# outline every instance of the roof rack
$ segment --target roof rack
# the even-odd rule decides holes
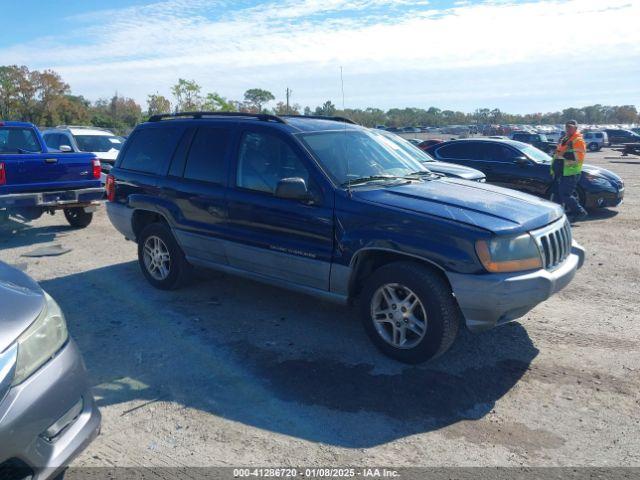
[[[282,115],[282,117],[289,118],[302,118],[315,119],[328,120],[346,123],[357,125],[357,123],[352,120],[345,117],[337,116],[333,116],[311,115]]]
[[[217,116],[238,117],[246,117],[255,118],[264,121],[274,121],[280,123],[286,123],[285,120],[275,115],[265,114],[259,114],[239,112],[222,112],[195,111],[191,112],[182,112],[172,113],[153,115],[149,118],[148,122],[156,122],[167,119],[172,119],[184,117],[190,117],[195,119],[199,119],[205,117]]]

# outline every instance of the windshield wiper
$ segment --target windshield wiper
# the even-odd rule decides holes
[[[367,176],[353,179],[343,182],[341,186],[349,186],[366,183],[373,181],[384,180],[392,180],[403,179],[403,177],[396,176],[392,175],[370,175],[372,176]]]
[[[404,178],[411,177],[421,177],[419,178],[428,177],[438,177],[438,174],[435,173],[429,170],[423,170],[421,171],[416,171],[408,174],[404,176]]]

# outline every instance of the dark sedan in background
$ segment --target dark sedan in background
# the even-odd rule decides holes
[[[57,303],[24,273],[0,262],[0,479],[21,479],[42,480],[53,478],[97,436],[100,428],[101,416],[92,396],[84,364],[74,341],[69,337],[64,316]]]
[[[454,163],[482,171],[486,176],[487,182],[533,194],[545,198],[549,198],[553,179],[550,172],[552,158],[546,153],[530,145],[518,141],[484,138],[486,139],[463,139],[444,142],[428,148],[427,152],[438,160]],[[585,164],[576,191],[582,205],[589,210],[617,206],[622,202],[624,194],[624,184],[621,178],[611,171],[598,167]]]

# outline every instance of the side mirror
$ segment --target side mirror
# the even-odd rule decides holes
[[[72,152],[72,148],[68,145],[60,145],[59,150],[64,153],[68,153]]]
[[[525,156],[519,156],[514,159],[514,163],[521,167],[528,166],[531,164],[530,160]]]
[[[275,196],[279,198],[298,200],[310,200],[311,197],[305,181],[303,178],[297,177],[285,178],[280,180],[277,185],[275,192]]]

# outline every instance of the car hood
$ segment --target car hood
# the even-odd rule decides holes
[[[119,153],[119,150],[115,149],[111,149],[110,151],[104,152],[93,152],[99,160],[109,161],[112,163],[116,160]]]
[[[497,234],[514,234],[542,227],[562,217],[564,212],[560,206],[534,196],[512,190],[483,183],[451,178],[444,178],[395,186],[355,189],[351,192],[356,199],[427,215],[439,217],[467,224],[487,230]]]
[[[462,178],[470,180],[477,180],[485,177],[484,173],[478,170],[472,168],[445,162],[436,161],[432,162],[426,162],[422,164],[430,170],[437,173],[441,173],[447,176],[450,176]]]
[[[622,179],[618,175],[611,171],[594,165],[584,164],[582,171],[589,174],[602,176],[615,183],[616,184],[622,184]]]
[[[15,341],[18,337],[30,324],[34,322],[45,306],[46,301],[43,291],[36,282],[22,272],[0,261],[0,318],[0,352],[2,352]]]

